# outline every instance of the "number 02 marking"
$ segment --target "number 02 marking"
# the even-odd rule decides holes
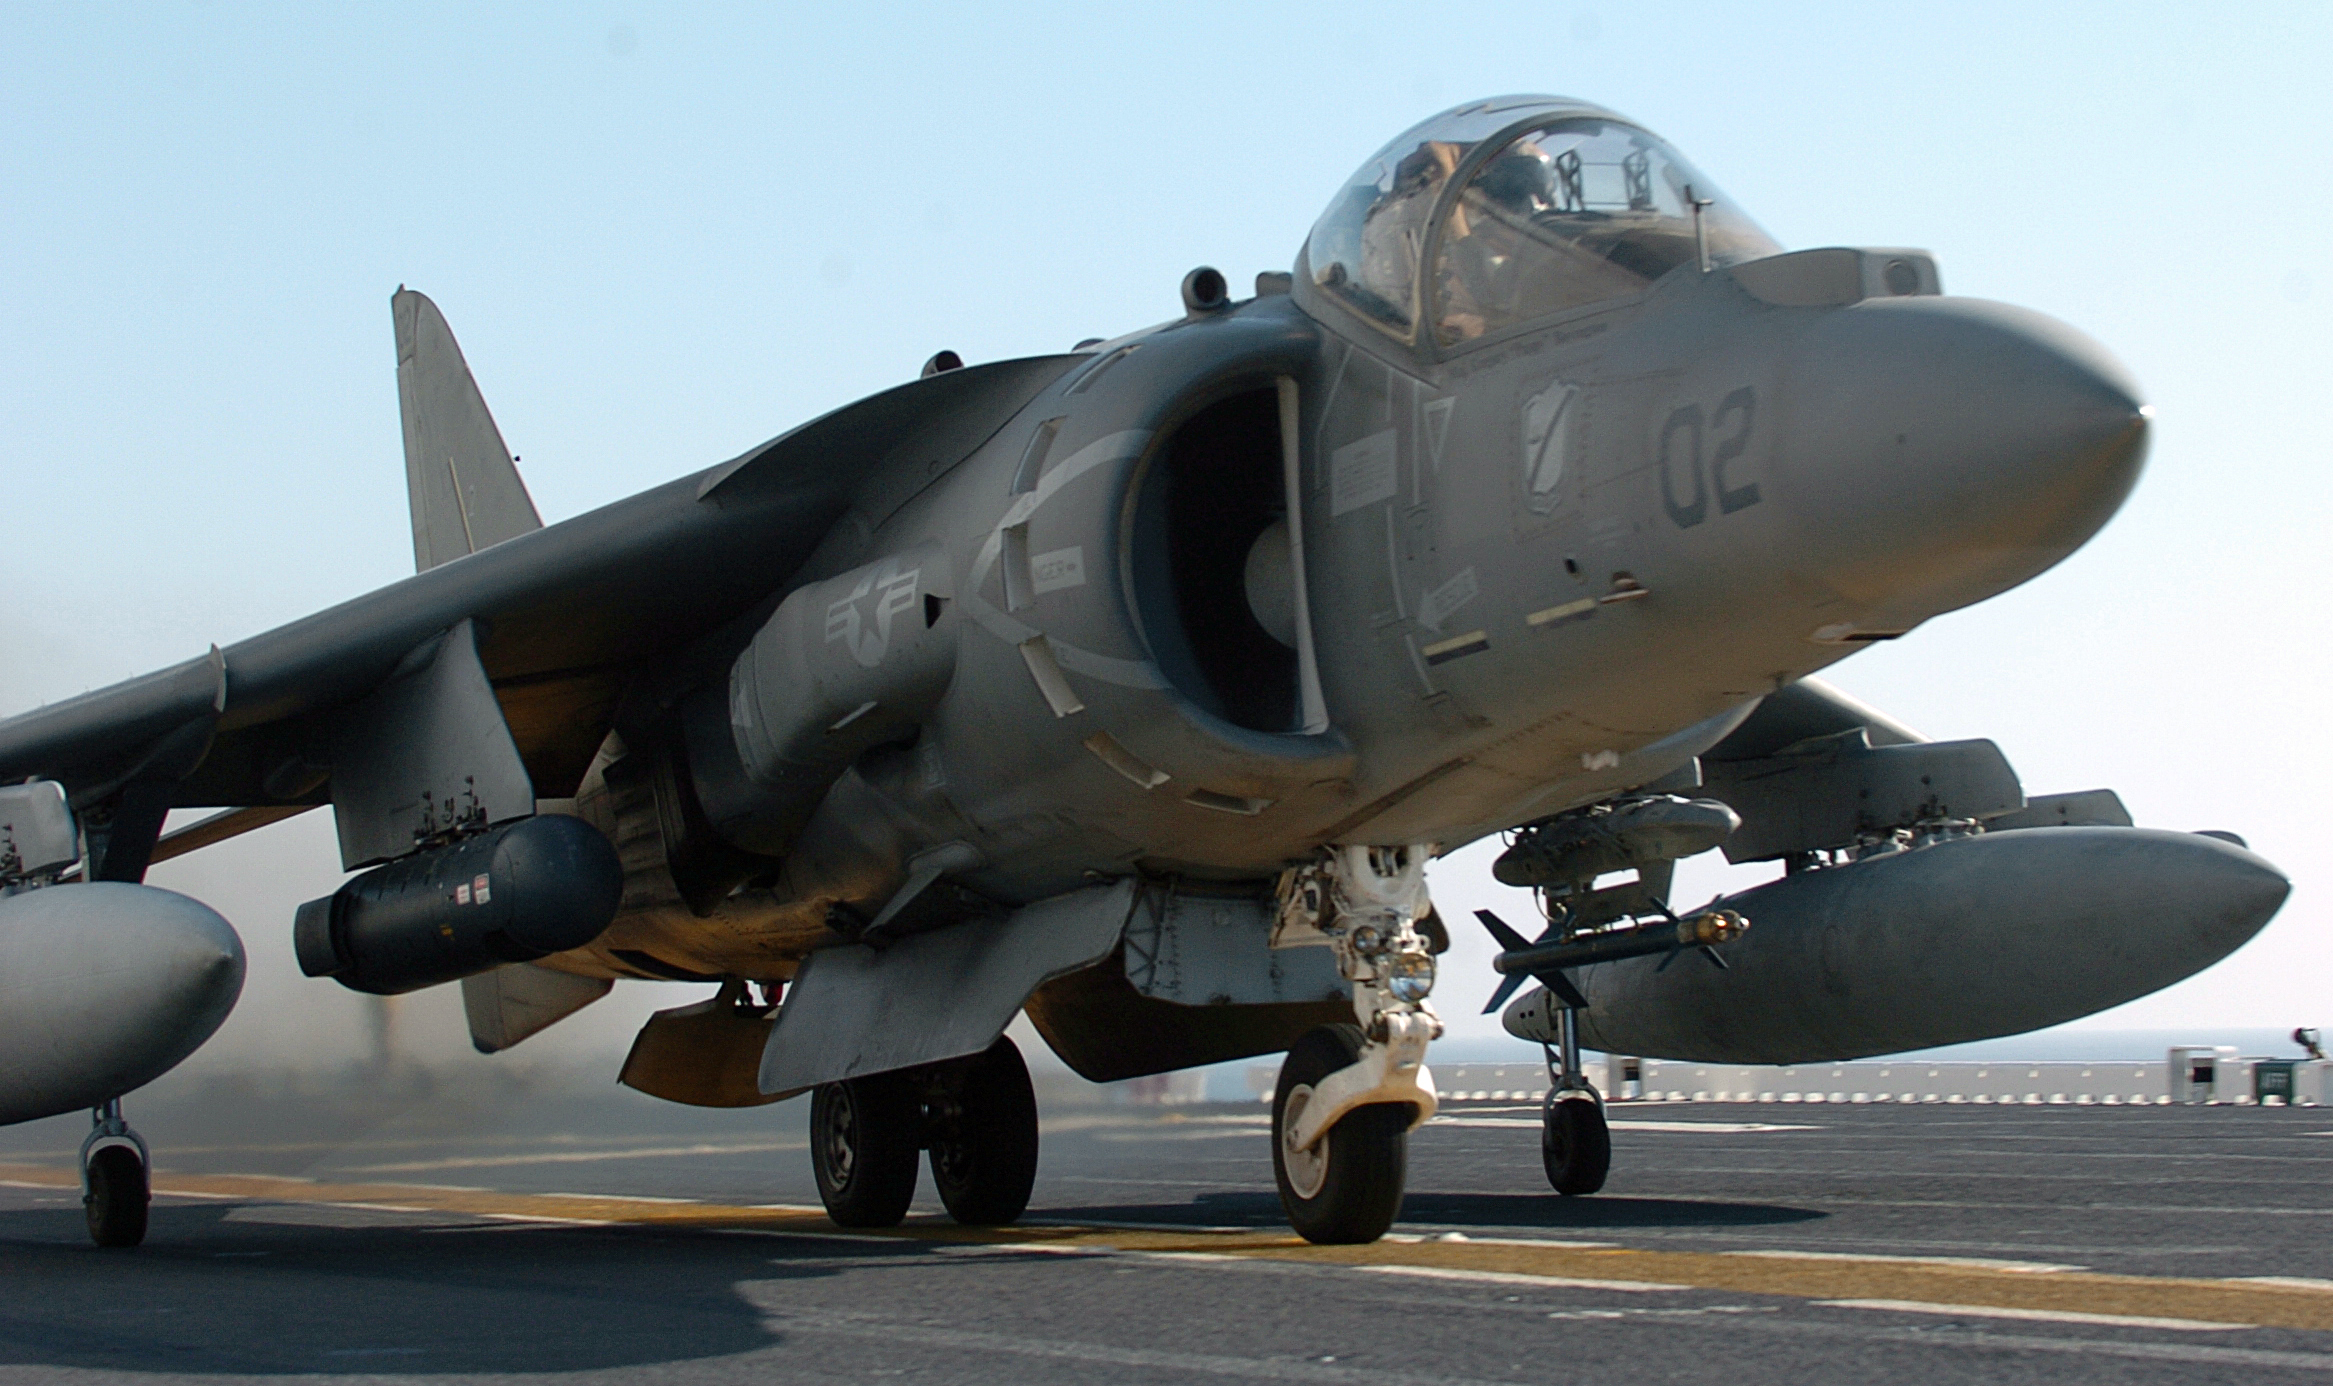
[[[1755,417],[1755,390],[1745,385],[1725,396],[1709,419],[1706,429],[1700,405],[1688,403],[1673,410],[1662,426],[1657,449],[1664,508],[1678,528],[1695,527],[1708,517],[1710,493],[1714,490],[1720,514],[1732,514],[1758,503],[1762,497],[1756,482],[1732,483],[1727,470],[1746,453]],[[1704,459],[1705,441],[1710,434],[1718,435],[1715,450]],[[1690,497],[1679,496],[1689,482]]]

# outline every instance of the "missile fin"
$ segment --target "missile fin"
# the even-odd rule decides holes
[[[1479,909],[1474,912],[1504,951],[1516,951],[1530,946],[1528,942],[1489,909]]]
[[[1533,946],[1489,909],[1479,909],[1474,912],[1504,952],[1512,953]],[[1576,1009],[1585,1009],[1589,1003],[1560,969],[1530,974],[1543,984],[1567,1006]],[[1522,983],[1524,973],[1508,974],[1482,1012],[1488,1014],[1498,1010]]]

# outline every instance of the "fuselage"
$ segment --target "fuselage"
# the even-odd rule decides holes
[[[1405,132],[1347,182],[1286,274],[1233,303],[1212,270],[1186,280],[1182,318],[1068,354],[941,372],[819,419],[725,466],[491,546],[206,658],[0,724],[0,773],[61,778],[87,808],[136,778],[175,805],[285,810],[336,801],[334,749],[349,711],[457,628],[470,631],[538,805],[587,817],[614,842],[626,873],[618,919],[597,942],[550,964],[596,976],[786,978],[809,949],[850,939],[913,879],[945,879],[967,908],[1011,907],[1128,874],[1258,890],[1326,846],[1460,843],[1661,781],[1727,734],[1767,694],[1862,647],[2021,583],[2071,553],[2111,516],[2140,470],[2147,426],[2136,388],[2097,344],[2036,313],[1942,294],[1934,263],[1918,251],[1782,250],[1658,138],[1608,112],[1555,98],[1516,96],[1456,108]]]
[[[1260,883],[1329,842],[1461,842],[1660,779],[1726,734],[1765,693],[1929,618],[2013,587],[2064,557],[2106,521],[2136,478],[2146,430],[2135,390],[2101,349],[2064,326],[2011,307],[1940,296],[1923,257],[1840,252],[1856,265],[1918,266],[1897,292],[1838,287],[1840,264],[1670,270],[1646,288],[1479,339],[1406,346],[1317,289],[1301,261],[1294,294],[1273,292],[1096,346],[965,460],[923,486],[904,479],[839,523],[797,579],[817,582],[919,548],[945,557],[921,582],[956,628],[953,679],[915,736],[864,754],[833,786],[776,871],[697,916],[657,881],[661,854],[642,844],[628,913],[573,967],[631,973],[642,955],[683,971],[784,976],[800,951],[827,941],[830,904],[873,915],[925,853],[950,851],[951,877],[1000,903],[1024,903],[1121,873]],[[622,841],[614,795],[595,776],[581,800]],[[880,588],[829,618],[873,625]]]

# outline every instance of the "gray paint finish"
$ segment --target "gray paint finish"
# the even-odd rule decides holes
[[[588,976],[735,976],[793,986],[772,1073],[849,1073],[979,1047],[1078,933],[962,921],[875,951],[840,947],[931,863],[946,863],[922,894],[975,919],[1140,879],[1254,892],[1328,844],[1459,843],[1687,777],[1699,755],[1720,784],[1826,735],[1875,746],[1770,796],[1771,848],[1881,830],[1933,812],[1976,817],[2018,809],[2013,775],[1983,744],[1938,747],[1807,677],[1866,646],[2018,585],[2067,557],[2108,521],[2141,473],[2149,427],[2137,385],[2101,345],[2037,313],[1943,294],[1931,260],[1915,251],[1831,249],[1787,257],[1726,199],[1689,215],[1653,169],[1689,168],[1650,133],[1576,101],[1514,96],[1437,116],[1350,182],[1284,293],[1210,307],[1076,353],[939,370],[816,418],[722,465],[560,524],[480,544],[479,518],[499,505],[511,531],[524,493],[444,321],[417,296],[399,298],[418,532],[431,560],[457,520],[472,553],[179,669],[0,723],[0,777],[58,777],[84,806],[269,805],[350,803],[364,738],[410,739],[408,710],[361,704],[439,633],[474,622],[477,664],[448,745],[504,728],[523,775],[622,846],[625,903],[602,937],[556,961]],[[2056,848],[1938,847],[1924,860],[1986,864],[1960,909],[2012,897],[2040,937],[2088,906],[2060,889]],[[2256,880],[2217,877],[2219,895],[2165,895],[2132,926],[2175,940],[2254,900]],[[917,640],[840,652],[874,621],[912,554],[923,628],[948,657],[910,661]],[[1245,575],[1276,525],[1289,560],[1295,648],[1257,619]],[[1962,956],[1987,923],[1955,916],[1918,935],[1927,951]],[[388,808],[425,785],[386,784],[360,852],[397,850]],[[2090,868],[2155,880],[2129,838]],[[1870,859],[1834,875],[1829,891],[1915,869]],[[1588,174],[1555,147],[1575,136],[1616,157]],[[1773,987],[1712,1001],[1754,1019]],[[785,766],[743,772],[757,737]],[[454,459],[444,503],[432,498],[437,454]],[[1892,954],[1909,978],[1933,960]]]
[[[880,951],[862,946],[824,950],[806,960],[787,995],[763,1057],[759,1087],[766,1093],[794,1091],[823,1083],[978,1053],[991,1045],[1041,982],[1104,958],[1115,947],[1133,904],[1135,885],[1122,881],[1033,905],[1000,920],[966,923],[900,940]]]
[[[2285,900],[2291,884],[2263,858],[2213,837],[2140,828],[2049,827],[1960,838],[1834,868],[1801,872],[1723,901],[1752,920],[1748,934],[1725,946],[1726,971],[1685,955],[1664,968],[1658,956],[1583,968],[1572,975],[1592,1005],[1582,1016],[1582,1043],[1608,1052],[1710,1062],[1780,1063],[1853,1058],[2013,1034],[2074,1019],[2152,992],[2214,963],[2253,937]],[[1509,1029],[1532,1035],[1523,1017],[1547,1002],[1536,991],[1509,1009]]]
[[[1126,929],[1124,963],[1128,979],[1143,996],[1187,1006],[1275,1004],[1349,999],[1350,986],[1339,973],[1334,953],[1327,945],[1273,949],[1268,945],[1273,928],[1273,902],[1265,898],[1225,898],[1152,889],[1143,891]]]
[[[421,842],[534,814],[536,795],[478,659],[476,623],[464,619],[437,641],[416,650],[412,667],[337,716],[330,745],[332,798],[344,869],[349,870],[411,853]]]
[[[240,992],[245,970],[244,950],[232,927],[213,910],[185,896],[147,886],[98,882],[30,891],[0,898],[0,1124],[20,1122],[95,1106],[154,1080],[192,1053],[224,1023]]]
[[[418,292],[402,288],[391,298],[397,350],[397,378],[417,572],[541,528],[541,521],[447,322],[434,303]]]

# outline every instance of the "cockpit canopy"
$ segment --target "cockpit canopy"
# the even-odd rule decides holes
[[[1478,102],[1435,116],[1394,140],[1358,172],[1312,230],[1305,253],[1313,284],[1373,325],[1403,340],[1413,339],[1422,315],[1437,345],[1450,348],[1571,309],[1633,295],[1673,268],[1697,261],[1696,203],[1711,264],[1724,265],[1777,253],[1780,247],[1674,151],[1646,131],[1561,98],[1530,96]]]

